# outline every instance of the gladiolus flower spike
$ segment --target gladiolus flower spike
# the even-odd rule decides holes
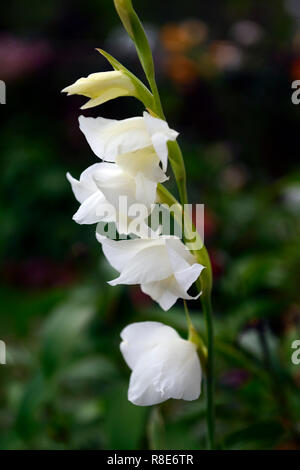
[[[158,322],[146,321],[130,324],[121,333],[121,352],[131,371],[128,398],[134,405],[147,406],[158,404],[169,399],[195,400],[200,396],[202,371],[206,374],[207,423],[209,448],[214,448],[214,350],[211,299],[212,276],[209,257],[203,243],[200,249],[184,245],[186,238],[181,239],[170,232],[165,234],[160,227],[152,228],[148,218],[153,213],[156,203],[162,203],[169,207],[175,202],[177,208],[175,220],[184,218],[186,226],[191,230],[193,225],[188,215],[174,197],[163,185],[169,178],[166,174],[169,160],[175,177],[182,205],[187,203],[186,176],[184,161],[177,139],[178,133],[169,127],[165,119],[155,78],[152,54],[145,32],[130,0],[113,0],[125,28],[135,45],[150,88],[146,87],[141,81],[114,58],[102,50],[97,49],[110,63],[114,70],[107,72],[98,72],[79,79],[63,90],[70,95],[77,94],[90,98],[81,108],[86,109],[100,105],[112,99],[131,96],[140,100],[146,109],[141,116],[120,120],[79,116],[79,125],[93,153],[101,160],[84,170],[78,181],[67,172],[67,178],[80,205],[73,218],[78,224],[97,224],[96,237],[108,262],[120,274],[108,283],[112,286],[120,284],[131,285],[138,284],[143,292],[151,297],[164,310],[170,309],[178,299],[183,299],[187,321],[188,339],[182,339],[173,328]],[[197,332],[190,318],[186,301],[201,298],[207,333],[207,348]],[[114,225],[122,237],[111,239],[103,230],[103,224]],[[144,209],[136,224],[136,214],[131,209],[142,204]],[[189,291],[195,282],[199,293],[193,297]],[[126,199],[127,207],[120,205],[121,198]]]

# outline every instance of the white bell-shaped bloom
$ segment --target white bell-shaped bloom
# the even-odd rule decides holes
[[[162,164],[163,171],[167,171],[168,151],[167,142],[176,140],[178,134],[175,130],[170,129],[166,121],[153,117],[149,113],[144,112],[143,117],[137,117],[121,120],[116,120],[106,119],[101,117],[95,118],[80,116],[79,121],[80,127],[93,151],[98,157],[106,161],[112,162],[116,162],[117,157],[142,150],[147,149],[157,154]],[[143,153],[138,157],[143,160]]]
[[[91,99],[86,104],[81,107],[81,109],[87,109],[104,103],[112,99],[122,96],[138,96],[134,85],[131,79],[126,74],[121,71],[109,71],[107,72],[102,72],[90,74],[89,76],[78,79],[75,83],[63,89],[62,92],[66,92],[70,95],[77,94],[85,96]]]
[[[97,239],[102,245],[104,254],[113,268],[120,272],[120,276],[108,283],[111,285],[125,284],[129,285],[140,284],[143,292],[147,294],[161,306],[165,311],[172,307],[178,298],[187,299],[193,299],[198,297],[192,297],[188,294],[188,290],[191,286],[199,277],[204,267],[196,262],[195,258],[186,248],[179,238],[172,236],[159,236],[146,239],[139,239],[116,241],[103,238],[100,233],[96,233]]]
[[[80,224],[92,224],[100,222],[115,222],[119,232],[124,234],[133,233],[144,236],[150,236],[150,232],[145,221],[152,209],[152,205],[155,201],[156,195],[156,183],[147,179],[140,173],[134,177],[135,171],[134,164],[128,173],[115,163],[102,162],[91,166],[84,171],[81,175],[79,181],[74,178],[67,172],[67,178],[71,184],[75,197],[81,204],[77,212],[74,214],[73,219]],[[134,229],[131,222],[138,217],[136,226]],[[138,205],[135,210],[131,209]]]
[[[135,405],[146,406],[158,404],[170,398],[189,400],[194,400],[199,397],[201,389],[201,368],[195,344],[189,341],[182,339],[174,329],[159,322],[139,322],[126,326],[121,333],[122,342],[120,348],[126,362],[132,371],[127,398]]]

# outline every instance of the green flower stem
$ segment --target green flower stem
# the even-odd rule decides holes
[[[199,335],[194,326],[191,319],[188,308],[186,300],[183,300],[186,317],[188,326],[188,340],[196,345],[202,368],[206,375],[207,371],[207,355],[208,353],[207,348],[202,339]]]
[[[188,204],[188,199],[186,185],[186,171],[183,156],[179,144],[175,141],[169,141],[168,144],[169,155],[168,157],[175,177],[180,199],[182,205]]]
[[[211,301],[211,297],[204,294],[201,297],[202,306],[204,314],[206,326],[207,338],[208,354],[207,358],[206,379],[206,389],[207,409],[206,411],[207,415],[208,437],[208,441],[209,449],[214,449],[215,421],[214,393],[214,336],[213,319]]]
[[[207,418],[208,444],[210,449],[214,448],[215,419],[214,402],[214,338],[213,319],[211,302],[212,274],[210,259],[206,249],[198,233],[193,231],[194,227],[189,215],[183,212],[182,207],[173,195],[162,185],[158,183],[157,193],[160,202],[172,207],[173,216],[177,222],[181,224],[184,218],[184,224],[185,236],[191,240],[193,235],[195,240],[190,249],[197,261],[205,267],[196,283],[199,292],[203,292],[200,297],[202,305],[205,320],[207,339],[207,358],[205,370],[206,374],[206,388],[207,410]],[[197,248],[202,245],[202,248]]]
[[[165,119],[155,79],[155,70],[151,48],[142,24],[138,16],[133,7],[131,0],[114,0],[114,4],[125,29],[132,40],[136,48],[138,56],[152,91],[154,99],[154,105],[155,109],[153,110],[160,118]]]
[[[189,214],[183,211],[182,205],[175,198],[167,189],[167,188],[159,183],[157,187],[157,194],[160,203],[165,204],[170,207],[172,207],[172,211],[174,218],[178,223],[183,225],[185,239],[188,240],[188,247],[199,263],[206,267],[202,273],[200,279],[200,291],[210,296],[212,287],[212,273],[210,259],[208,253],[198,232],[196,231]]]
[[[114,0],[115,6],[124,27],[134,43],[143,69],[150,86],[153,96],[153,105],[149,108],[149,99],[144,105],[154,114],[165,121],[165,117],[155,77],[155,70],[152,51],[143,26],[138,16],[133,7],[131,0]],[[177,142],[169,142],[169,160],[172,167],[178,188],[181,204],[187,204],[186,178],[186,174],[184,162],[180,147]],[[142,89],[139,82],[139,90]],[[119,63],[116,67],[120,67]]]
[[[153,95],[155,106],[155,111],[158,117],[164,120],[165,120],[165,117],[161,102],[161,101],[155,78],[154,72],[152,72],[154,73],[147,77]]]
[[[188,201],[186,186],[186,173],[184,161],[180,148],[177,142],[168,142],[169,158],[176,181],[182,207],[176,200],[163,186],[158,185],[158,194],[162,202],[175,207],[174,216],[184,228],[185,242],[188,241],[186,244],[197,260],[201,264],[206,268],[203,272],[198,283],[200,293],[202,290],[201,300],[204,312],[207,332],[208,350],[207,373],[207,419],[208,427],[209,447],[213,449],[214,443],[214,408],[213,385],[213,368],[214,358],[212,309],[210,300],[212,284],[212,274],[209,256],[199,235],[195,231],[189,215],[184,212],[182,208]],[[155,78],[155,72],[152,52],[142,24],[132,5],[132,0],[114,0],[116,9],[125,28],[134,43],[142,66],[152,91],[153,97],[153,106],[148,110],[155,114],[162,119],[165,119]]]

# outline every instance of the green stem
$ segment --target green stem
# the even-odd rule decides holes
[[[169,141],[168,144],[169,155],[168,157],[175,177],[180,199],[180,201],[183,206],[188,203],[187,189],[186,182],[186,172],[185,165],[182,153],[179,145],[177,141]]]
[[[203,295],[201,299],[205,320],[207,336],[207,343],[208,353],[206,373],[206,383],[207,417],[208,437],[208,441],[209,449],[214,449],[215,423],[214,391],[214,336],[213,319],[210,295],[209,296]]]
[[[173,208],[172,212],[175,219],[179,224],[184,224],[184,230],[185,238],[193,241],[189,243],[188,247],[193,255],[194,255],[198,263],[206,267],[201,274],[199,292],[202,291],[210,295],[212,287],[212,273],[210,259],[207,251],[199,234],[195,229],[188,212],[183,212],[182,206],[173,195],[169,192],[167,188],[159,183],[157,186],[157,194],[159,202]]]
[[[154,75],[152,75],[147,77],[153,95],[155,106],[155,111],[158,117],[164,120],[165,120],[165,117],[161,102],[161,101],[158,89]]]
[[[182,208],[174,197],[162,186],[158,184],[158,194],[161,199],[169,205],[176,204],[176,216],[180,222],[184,224],[184,236],[187,228],[189,235],[184,241],[196,238],[195,242],[189,243],[188,247],[194,255],[199,263],[206,267],[198,282],[199,292],[202,292],[201,298],[206,324],[208,347],[207,378],[207,416],[209,447],[213,449],[214,443],[214,409],[213,378],[214,372],[213,367],[214,363],[213,326],[211,303],[210,299],[212,283],[212,275],[210,261],[208,254],[199,235],[193,230],[193,225],[189,215],[183,211],[184,205],[188,203],[186,184],[186,173],[184,161],[181,150],[177,142],[169,142],[169,160],[174,173],[180,197]],[[154,100],[154,112],[160,118],[165,119],[159,94],[155,78],[155,73],[152,52],[146,34],[137,14],[133,8],[131,0],[114,0],[115,6],[124,26],[136,47],[139,58],[152,91]]]
[[[189,312],[186,300],[183,300],[185,313],[188,326],[188,340],[196,345],[202,368],[206,375],[207,367],[207,348],[202,339],[197,332],[192,322]]]
[[[214,448],[215,417],[214,400],[214,338],[213,319],[211,301],[212,277],[212,273],[209,255],[203,243],[201,249],[196,248],[201,245],[200,235],[196,232],[195,250],[191,246],[191,251],[199,263],[206,266],[196,284],[199,292],[203,291],[200,297],[205,320],[207,340],[207,359],[205,371],[206,375],[207,424],[208,440],[208,445],[210,449]],[[165,203],[174,209],[173,214],[175,219],[181,224],[183,216],[185,220],[185,228],[188,232],[194,227],[187,213],[183,215],[182,207],[173,195],[163,186],[158,184],[157,192],[160,202]]]

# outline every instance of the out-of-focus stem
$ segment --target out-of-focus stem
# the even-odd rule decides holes
[[[207,415],[208,437],[208,441],[209,449],[214,449],[215,421],[214,393],[214,339],[213,316],[212,312],[211,299],[210,295],[202,295],[201,298],[202,306],[204,314],[206,326],[208,355],[207,359],[206,380],[206,391],[207,409],[206,411]]]

